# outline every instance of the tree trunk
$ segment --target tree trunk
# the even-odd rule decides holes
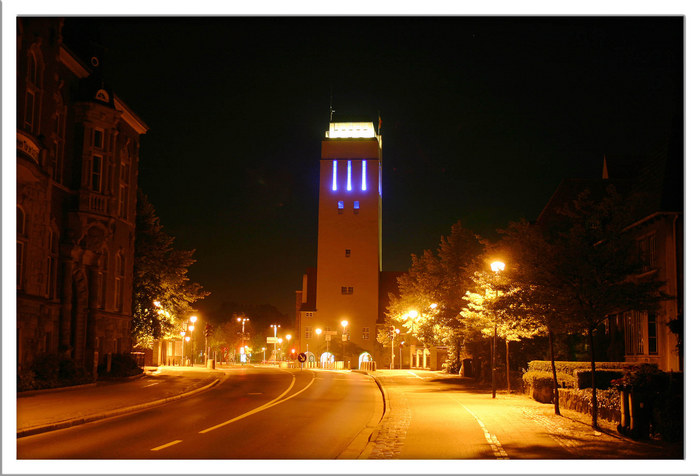
[[[510,374],[509,367],[509,342],[506,336],[505,340],[506,352],[506,372],[507,390],[510,395],[511,392]]]
[[[550,357],[552,369],[553,378],[554,394],[554,407],[556,415],[561,415],[559,405],[559,401],[558,384],[555,364],[554,347],[554,340],[553,333],[550,327],[548,327],[548,332],[550,352]]]
[[[590,351],[591,369],[591,377],[592,399],[591,403],[592,407],[591,411],[592,417],[592,426],[594,429],[598,429],[597,418],[598,405],[597,398],[596,382],[595,377],[595,362],[594,339],[594,334],[593,336],[594,328],[589,326],[588,330]]]

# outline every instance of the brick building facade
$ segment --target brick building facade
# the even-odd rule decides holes
[[[17,356],[19,369],[25,367],[41,354],[63,354],[92,371],[104,354],[131,351],[130,331],[137,179],[140,135],[147,131],[147,126],[105,84],[100,74],[100,57],[78,58],[62,40],[63,19],[57,18],[17,18]]]

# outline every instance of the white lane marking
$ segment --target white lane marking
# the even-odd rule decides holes
[[[160,383],[162,382],[155,382],[144,386],[143,388],[149,387]]]
[[[247,417],[277,405],[298,395],[310,387],[315,379],[315,377],[310,381],[308,385],[298,392],[282,400],[281,400],[292,388],[296,379],[292,374],[293,379],[291,384],[283,393],[273,400],[239,416],[204,430],[199,431],[200,434],[206,433]]]
[[[261,395],[264,393],[260,392],[249,392],[248,395]]]
[[[492,450],[496,459],[509,459],[508,455],[498,440],[496,436],[490,433],[482,421],[467,407],[460,402],[456,398],[450,397],[454,400],[468,412],[477,422],[480,426],[484,434],[484,435]]]
[[[152,448],[150,451],[158,451],[163,449],[177,444],[183,441],[184,440],[175,440],[160,446]]]
[[[423,379],[425,378],[418,375],[411,371],[407,372],[410,374],[411,374],[417,378],[422,379]]]

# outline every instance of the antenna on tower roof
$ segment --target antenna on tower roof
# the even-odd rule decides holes
[[[329,106],[330,112],[330,118],[329,122],[332,123],[333,121],[333,114],[335,111],[333,108],[332,103],[333,99],[332,92],[332,86],[330,89],[330,108]]]

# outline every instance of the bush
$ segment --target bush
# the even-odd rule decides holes
[[[127,353],[123,354],[111,354],[111,369],[109,373],[107,371],[107,354],[103,357],[102,362],[98,367],[98,375],[105,377],[119,378],[137,375],[143,372],[143,369],[139,367],[135,359],[130,354]]]
[[[532,398],[542,403],[551,403],[553,400],[554,381],[552,372],[532,371],[527,371],[523,376],[524,389],[526,393],[529,393]],[[566,374],[559,374],[557,371],[557,382],[559,388],[571,388],[575,386],[576,382],[573,376]]]
[[[591,415],[592,405],[592,388],[584,389],[562,389],[559,393],[561,407]],[[620,400],[619,391],[615,389],[597,389],[598,413],[599,417],[612,422],[620,422]]]
[[[564,373],[574,376],[576,370],[590,370],[591,367],[590,362],[576,361],[555,361],[557,375]],[[640,364],[628,362],[596,362],[596,373],[600,370],[610,369],[617,370],[623,369],[622,370],[638,368]],[[538,371],[551,372],[551,361],[530,361],[528,365],[528,371]]]
[[[655,400],[652,415],[652,427],[665,441],[682,441],[684,432],[684,419],[683,378],[682,374],[678,374],[670,373],[668,384],[664,391],[660,392],[657,399]]]
[[[596,389],[606,389],[611,388],[611,382],[622,377],[625,372],[621,369],[612,370],[614,369],[596,369]],[[574,370],[574,375],[577,381],[577,387],[575,388],[582,389],[591,388],[591,372],[588,368],[584,370],[580,369]]]
[[[36,358],[29,369],[18,372],[18,391],[22,391],[44,389],[71,386],[92,382],[92,378],[91,373],[85,369],[77,365],[72,359],[54,354],[44,354]]]

